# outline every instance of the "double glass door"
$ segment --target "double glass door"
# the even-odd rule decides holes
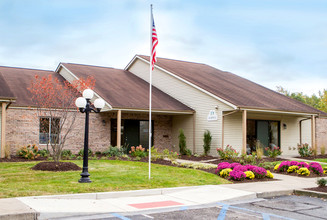
[[[271,148],[276,146],[280,146],[280,122],[278,121],[262,120],[247,120],[247,153],[249,154],[256,150],[256,147],[264,148],[263,149],[265,153],[265,148],[267,147]]]

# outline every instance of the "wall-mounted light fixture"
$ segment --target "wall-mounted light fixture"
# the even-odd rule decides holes
[[[283,123],[282,125],[284,130],[287,129],[287,124]]]

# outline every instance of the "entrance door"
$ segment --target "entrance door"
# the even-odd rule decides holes
[[[267,121],[257,121],[257,141],[261,142],[259,146],[264,149],[265,148],[269,145],[269,122]]]
[[[138,146],[140,142],[139,141],[139,133],[140,129],[139,122],[138,120],[124,120],[124,144],[128,146],[128,151],[130,150],[131,146]]]

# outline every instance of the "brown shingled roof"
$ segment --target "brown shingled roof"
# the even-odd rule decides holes
[[[61,64],[78,77],[86,78],[88,76],[92,76],[96,79],[94,91],[107,101],[112,107],[117,108],[140,109],[148,109],[149,103],[149,84],[145,81],[131,73],[125,70],[103,67],[77,64],[65,63]],[[192,111],[192,109],[154,87],[153,86],[152,95],[152,108],[155,110],[178,111]]]
[[[7,83],[4,78],[2,73],[0,71],[0,98],[3,99],[15,99],[15,95],[13,93],[10,89]]]
[[[1,66],[0,69],[1,76],[0,77],[0,87],[4,86],[8,86],[10,93],[10,97],[16,97],[16,102],[12,105],[19,106],[34,106],[32,99],[32,95],[27,88],[31,85],[31,83],[34,79],[35,75],[44,76],[51,74],[55,77],[62,78],[60,75],[52,71],[39,70],[33,69],[20,68],[10,67],[5,67]],[[0,88],[0,97],[3,94]]]
[[[222,71],[213,67],[204,64],[189,62],[161,58],[157,58],[156,65],[209,92],[238,107],[258,109],[272,110],[307,113],[322,113],[322,112],[312,107],[290,98],[284,95],[264,87],[251,81],[226,71]],[[149,56],[137,55],[139,57],[149,61]]]

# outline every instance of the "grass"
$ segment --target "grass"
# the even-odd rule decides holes
[[[314,159],[314,161],[327,163],[327,159],[319,158],[321,159]]]
[[[0,163],[0,198],[48,195],[80,193],[102,192],[130,190],[156,188],[188,186],[203,185],[210,185],[225,184],[229,182],[213,174],[197,170],[158,165],[154,164],[151,165],[151,180],[148,179],[148,164],[140,162],[103,160],[89,160],[89,172],[92,183],[88,184],[84,184],[78,183],[81,171],[58,172],[36,171],[29,169],[39,162],[4,163]],[[82,161],[70,161],[75,163],[82,168]]]

